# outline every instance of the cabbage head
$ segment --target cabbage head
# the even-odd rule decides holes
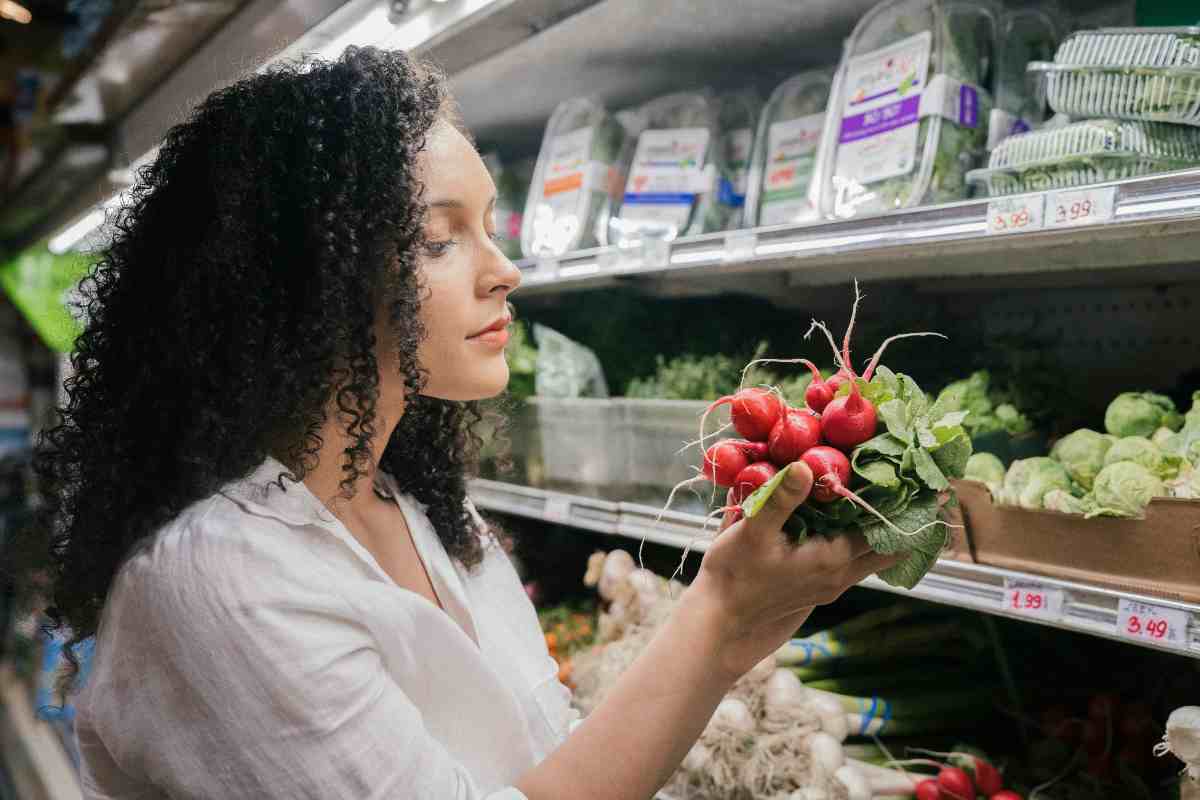
[[[985,452],[979,452],[971,455],[967,462],[964,474],[964,478],[990,484],[1002,484],[1005,477],[1005,468],[1002,461],[993,454]]]
[[[1200,500],[1200,469],[1188,468],[1184,469],[1176,479],[1166,483],[1171,496],[1183,499],[1195,499]]]
[[[1094,500],[1090,494],[1080,498],[1063,489],[1053,489],[1044,495],[1043,504],[1045,509],[1067,514],[1086,515],[1095,510],[1096,505]]]
[[[1107,432],[1118,437],[1139,436],[1150,438],[1159,427],[1167,427],[1176,432],[1182,427],[1183,418],[1178,412],[1173,401],[1166,396],[1150,392],[1127,392],[1119,395],[1111,402],[1106,411],[1105,424]]]
[[[1175,432],[1166,427],[1159,427],[1150,438],[1152,442],[1162,448],[1166,448],[1174,435],[1175,437]]]
[[[1140,464],[1130,461],[1120,461],[1107,466],[1096,476],[1093,493],[1098,508],[1091,515],[1101,514],[1115,516],[1141,516],[1152,498],[1158,496],[1164,496],[1168,493],[1164,482]]]
[[[1105,464],[1104,460],[1109,449],[1117,439],[1110,435],[1104,434],[1088,429],[1079,429],[1064,437],[1054,444],[1050,456],[1061,463],[1073,480],[1086,490],[1091,490],[1095,477]]]
[[[1061,489],[1071,493],[1073,487],[1072,480],[1064,467],[1056,461],[1048,457],[1034,457],[1013,462],[1006,473],[1000,502],[1028,509],[1040,509],[1044,507],[1044,497],[1052,489]]]
[[[1166,453],[1149,439],[1134,436],[1119,439],[1107,452],[1104,462],[1104,466],[1125,461],[1140,464],[1157,477],[1164,480],[1177,477],[1184,460],[1177,456]]]

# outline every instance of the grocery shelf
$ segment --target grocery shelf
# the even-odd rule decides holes
[[[897,589],[872,576],[859,585],[869,588],[1119,641],[1200,659],[1200,605],[1178,602],[1059,579],[943,558],[914,590]],[[645,505],[606,500],[477,478],[470,485],[470,496],[481,509],[525,517],[639,541],[644,541],[702,552],[706,549],[702,516],[669,511],[659,516],[659,510]],[[1173,646],[1125,635],[1119,628],[1122,604],[1142,603],[1167,616],[1174,616],[1182,628],[1182,641]],[[1048,599],[1049,614],[1009,609],[1008,597],[1015,587],[1034,587]],[[711,535],[715,527],[710,523],[707,531]]]
[[[519,262],[525,275],[523,296],[605,287],[633,282],[708,282],[714,285],[744,282],[754,276],[774,276],[786,286],[815,286],[845,283],[849,266],[858,280],[938,280],[943,283],[964,279],[1062,273],[1088,274],[1136,271],[1140,281],[1159,275],[1177,279],[1200,278],[1194,267],[1200,235],[1200,168],[1067,190],[1055,190],[1005,198],[1046,207],[1046,229],[1002,234],[988,220],[1000,211],[1000,201],[982,199],[830,222],[751,229],[644,243],[637,249],[608,247]],[[1051,228],[1051,207],[1081,191],[1105,207],[1093,219]]]

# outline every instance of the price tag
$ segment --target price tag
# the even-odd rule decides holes
[[[1103,223],[1112,219],[1114,211],[1116,187],[1108,187],[1054,192],[1047,195],[1046,216],[1046,228],[1066,228]]]
[[[727,262],[739,262],[753,259],[756,255],[757,237],[755,232],[750,230],[733,231],[726,234],[724,243],[723,260]]]
[[[1040,194],[1014,197],[1004,197],[992,199],[988,205],[988,234],[1003,234],[1025,232],[1040,230],[1044,223],[1045,196]]]
[[[645,237],[642,241],[642,259],[644,267],[653,268],[665,267],[669,264],[670,250],[670,242],[665,239],[654,237]]]
[[[1189,615],[1186,611],[1137,602],[1123,598],[1119,601],[1117,631],[1123,637],[1142,642],[1152,643],[1185,651],[1190,649],[1188,635]]]
[[[1061,616],[1064,602],[1064,592],[1060,589],[1048,587],[1038,583],[1006,580],[1004,595],[1000,605],[1002,609],[1011,614],[1043,620],[1056,620]]]
[[[559,496],[551,496],[546,499],[543,516],[545,520],[558,523],[566,523],[570,517],[570,501],[568,498]]]

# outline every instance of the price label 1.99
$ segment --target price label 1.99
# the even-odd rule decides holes
[[[1113,218],[1116,187],[1110,186],[1095,188],[1053,192],[1048,195],[1046,203],[1046,228],[1058,228],[1082,226],[1107,222]]]
[[[1118,609],[1117,632],[1124,637],[1141,642],[1184,650],[1189,650],[1188,629],[1189,615],[1186,611],[1144,603],[1122,598]]]
[[[988,233],[993,234],[1002,234],[1026,232],[1040,230],[1044,223],[1045,195],[1038,194],[1013,197],[992,198],[988,205]]]
[[[1000,607],[1009,614],[1045,620],[1056,620],[1061,616],[1064,602],[1063,590],[1032,582],[1016,581],[1007,580],[1005,586],[1005,590]]]

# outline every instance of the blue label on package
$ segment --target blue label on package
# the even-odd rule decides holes
[[[735,193],[732,182],[726,178],[722,178],[719,183],[718,196],[718,200],[720,204],[731,207],[742,207],[745,202],[745,196]]]
[[[692,194],[680,193],[626,193],[623,202],[628,205],[687,205],[693,203],[696,196]]]

